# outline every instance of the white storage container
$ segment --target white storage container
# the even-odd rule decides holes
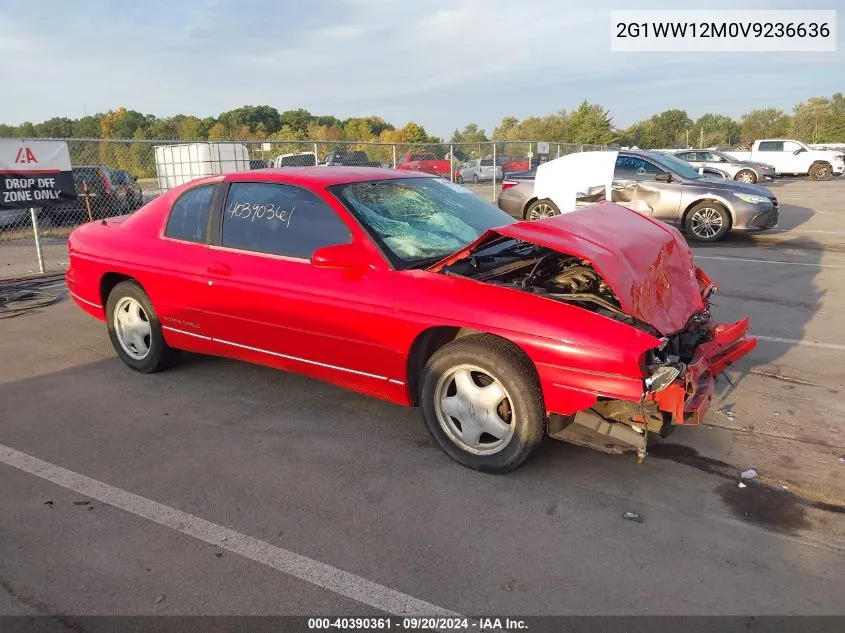
[[[205,142],[155,146],[156,169],[159,189],[164,192],[199,177],[232,172],[250,170],[250,164],[247,146],[239,143],[223,143]]]

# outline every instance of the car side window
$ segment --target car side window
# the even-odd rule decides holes
[[[182,194],[175,202],[170,213],[165,231],[166,236],[175,239],[194,242],[205,242],[207,237],[208,218],[212,200],[216,185],[212,184],[193,188]]]
[[[635,156],[618,156],[616,161],[614,173],[614,178],[622,180],[633,180],[644,181],[655,180],[656,176],[663,171],[652,163],[642,158]]]
[[[801,145],[795,142],[789,141],[783,143],[783,151],[793,153],[800,149],[803,149]]]
[[[773,152],[779,152],[784,151],[784,143],[781,141],[761,141],[758,146],[758,151]]]
[[[331,208],[310,191],[294,186],[271,183],[235,183],[230,186],[222,219],[222,245],[230,248],[297,258],[309,259],[317,249],[325,246],[350,243],[352,236],[348,228]]]
[[[696,160],[696,157],[695,153],[691,152],[684,152],[686,153],[682,153],[678,154],[678,158],[683,159],[681,160],[691,161]]]

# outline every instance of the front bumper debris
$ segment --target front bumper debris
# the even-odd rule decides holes
[[[656,403],[659,409],[671,415],[672,425],[693,425],[700,424],[710,404],[714,390],[715,379],[718,374],[754,349],[757,343],[756,338],[747,335],[751,319],[747,317],[732,324],[720,324],[712,327],[709,340],[698,347],[684,375],[662,390],[648,395],[648,399]]]

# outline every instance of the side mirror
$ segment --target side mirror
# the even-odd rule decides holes
[[[807,151],[803,148],[799,148],[792,153],[795,155],[797,155],[805,151]]]
[[[317,268],[326,268],[351,269],[362,268],[366,266],[366,257],[362,248],[357,243],[349,243],[345,244],[332,245],[319,248],[313,253],[310,260],[312,265]]]
[[[672,181],[672,178],[670,174],[665,172],[660,172],[662,173],[658,173],[655,177],[655,180],[658,182],[668,183]]]

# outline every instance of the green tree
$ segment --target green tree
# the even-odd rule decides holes
[[[73,132],[73,121],[65,117],[55,117],[34,126],[35,132],[40,138],[64,138],[72,136]]]
[[[744,143],[749,143],[758,139],[783,137],[789,134],[792,122],[791,117],[779,109],[772,108],[754,110],[743,115],[740,120],[741,130],[740,140]]]
[[[484,143],[489,141],[484,130],[479,127],[476,123],[469,123],[460,131],[456,129],[451,136],[450,143]]]
[[[145,127],[146,121],[146,117],[142,114],[136,111],[127,109],[122,106],[115,111],[109,110],[102,118],[100,124],[100,132],[102,138],[133,138],[137,129]]]
[[[506,140],[511,130],[515,128],[519,124],[519,120],[513,116],[505,116],[500,123],[494,130],[492,136],[492,140],[497,141]]]
[[[176,137],[182,140],[194,140],[203,138],[204,134],[202,129],[203,123],[199,118],[192,116],[177,115],[173,120],[175,125]]]
[[[810,143],[817,143],[838,140],[827,136],[833,126],[834,106],[830,99],[823,97],[814,97],[805,102],[800,103],[794,107],[794,115],[792,120],[791,135],[795,138]]]
[[[605,145],[610,143],[614,138],[613,123],[608,110],[597,104],[591,104],[585,100],[579,107],[568,116],[568,130],[569,142],[584,144]]]
[[[404,138],[404,141],[408,143],[419,143],[438,142],[439,140],[428,135],[423,126],[422,126],[412,121],[407,123],[404,127],[400,129]]]
[[[95,114],[97,115],[83,117],[77,120],[73,124],[72,136],[79,138],[100,138],[101,132],[101,128],[102,114]]]
[[[37,136],[33,123],[29,122],[24,122],[15,128],[14,136],[24,138],[33,138]]]
[[[251,131],[255,131],[259,125],[263,125],[264,129],[267,133],[272,133],[278,130],[282,124],[278,110],[273,107],[265,105],[259,106],[244,106],[220,114],[218,119],[230,132],[234,136],[236,131],[243,126],[247,126]]]
[[[689,135],[690,144],[699,147],[709,147],[721,145],[731,145],[737,143],[740,138],[740,124],[730,117],[719,114],[709,113],[701,116],[690,128]]]
[[[287,126],[303,138],[307,135],[308,126],[316,118],[307,110],[301,108],[299,109],[289,110],[282,112],[279,116],[280,127]]]

